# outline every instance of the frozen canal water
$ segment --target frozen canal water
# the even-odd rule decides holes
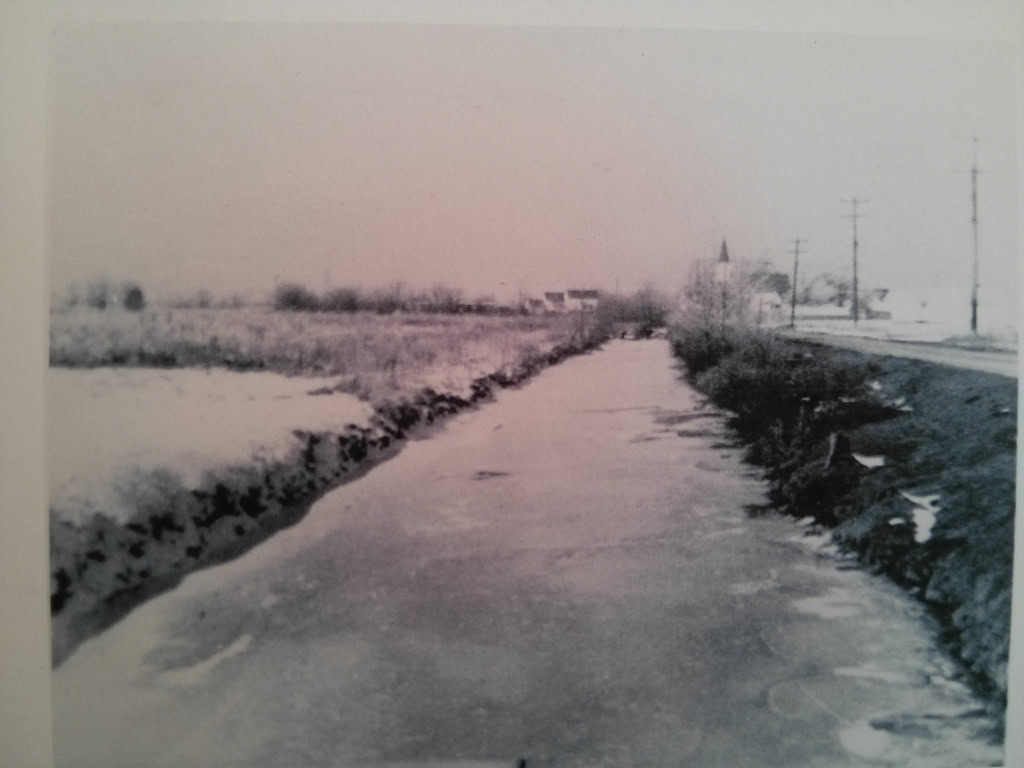
[[[413,443],[393,460],[321,499],[303,521],[231,563],[195,574],[82,646],[55,671],[55,738],[61,766],[511,766],[523,758],[528,766],[982,766],[999,764],[1002,750],[984,740],[990,723],[934,643],[932,628],[919,606],[889,583],[815,551],[794,521],[745,515],[744,505],[763,501],[763,487],[729,442],[721,420],[678,376],[664,342],[619,342],[546,371],[525,388],[500,394],[497,403],[458,417],[434,438]]]

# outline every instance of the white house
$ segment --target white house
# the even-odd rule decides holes
[[[749,305],[749,314],[758,325],[777,325],[788,320],[787,305],[779,294],[773,291],[761,291],[751,295]]]
[[[876,291],[871,302],[871,310],[878,316],[904,323],[948,323],[952,317],[968,317],[969,297],[963,292],[935,289],[896,289]]]
[[[566,292],[566,308],[570,311],[592,311],[596,309],[600,299],[600,295],[599,291],[590,289],[584,290],[571,289]]]
[[[600,291],[591,289],[571,289],[564,291],[548,291],[543,293],[543,299],[533,298],[526,298],[522,301],[522,305],[527,312],[531,314],[578,312],[579,311],[592,311],[596,309],[600,301]]]
[[[561,313],[567,311],[565,296],[565,292],[544,292],[544,301],[547,312]]]

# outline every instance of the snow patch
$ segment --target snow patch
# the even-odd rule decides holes
[[[926,543],[931,537],[932,529],[936,521],[936,517],[934,513],[927,509],[915,507],[912,511],[914,516],[914,522],[916,530],[914,536],[916,543]]]
[[[736,596],[751,596],[756,595],[764,591],[775,589],[779,587],[776,569],[770,569],[768,577],[765,579],[734,583],[728,589],[729,593]]]
[[[252,643],[252,637],[248,634],[244,634],[238,638],[230,645],[222,649],[205,660],[192,666],[167,670],[159,675],[159,681],[174,686],[192,686],[202,682],[217,665],[230,658],[246,651]]]
[[[793,601],[793,606],[797,611],[828,619],[853,616],[861,612],[862,604],[845,590],[832,588],[827,595],[804,598]]]
[[[854,667],[843,667],[837,668],[833,671],[838,676],[872,680],[883,682],[898,684],[907,684],[913,681],[907,675],[897,672],[880,668],[871,662]]]
[[[885,466],[886,460],[884,456],[868,456],[855,453],[851,453],[852,457],[860,464],[868,468],[875,468]]]
[[[874,759],[881,755],[890,743],[888,735],[864,722],[858,722],[841,729],[838,734],[842,746],[850,753],[865,759]]]
[[[912,509],[913,521],[916,528],[914,538],[917,543],[926,543],[931,537],[931,533],[936,521],[937,513],[940,509],[939,504],[940,494],[932,494],[924,496],[909,493],[901,490],[899,494],[913,505]]]
[[[728,536],[732,536],[745,534],[747,530],[744,526],[734,526],[713,531],[706,534],[707,538],[712,539],[716,539]]]
[[[970,689],[962,683],[942,675],[932,675],[929,679],[930,683],[954,692],[965,695],[969,695]]]

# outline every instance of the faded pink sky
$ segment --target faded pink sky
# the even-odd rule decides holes
[[[1016,301],[1015,61],[1012,46],[989,43],[751,33],[524,27],[333,25],[60,25],[51,35],[51,278],[55,288],[103,274],[140,280],[154,297],[207,289],[265,295],[278,278],[312,285],[450,282],[474,292],[578,286],[633,288],[650,281],[674,291],[695,258],[714,256],[724,235],[735,257],[769,260],[789,271],[788,240],[809,239],[801,274],[850,269],[850,229],[840,197],[868,197],[860,232],[863,285],[970,289],[969,181],[970,133],[982,135],[981,219],[982,299],[990,304]]]

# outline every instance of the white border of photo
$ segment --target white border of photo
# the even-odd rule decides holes
[[[190,0],[66,0],[48,3],[37,0],[4,0],[0,5],[0,345],[3,350],[0,380],[0,585],[0,763],[15,767],[52,765],[49,689],[50,679],[44,429],[44,379],[47,363],[47,99],[48,41],[51,24],[83,22],[360,22],[705,29],[874,35],[979,40],[1016,44],[1018,68],[1018,180],[1022,161],[1020,82],[1024,82],[1024,5],[1008,0],[818,0],[691,0],[685,3],[616,0],[583,0],[503,2],[496,0],[281,0],[263,2]],[[1020,722],[1023,715],[1024,661],[1020,651],[1024,592],[1020,588],[1024,549],[1018,545],[1015,560],[1014,631],[1008,723]],[[1024,730],[1009,728],[1005,765],[1024,764]],[[1018,222],[1018,246],[1023,241],[1022,220]],[[1022,520],[1018,481],[1018,531]]]

